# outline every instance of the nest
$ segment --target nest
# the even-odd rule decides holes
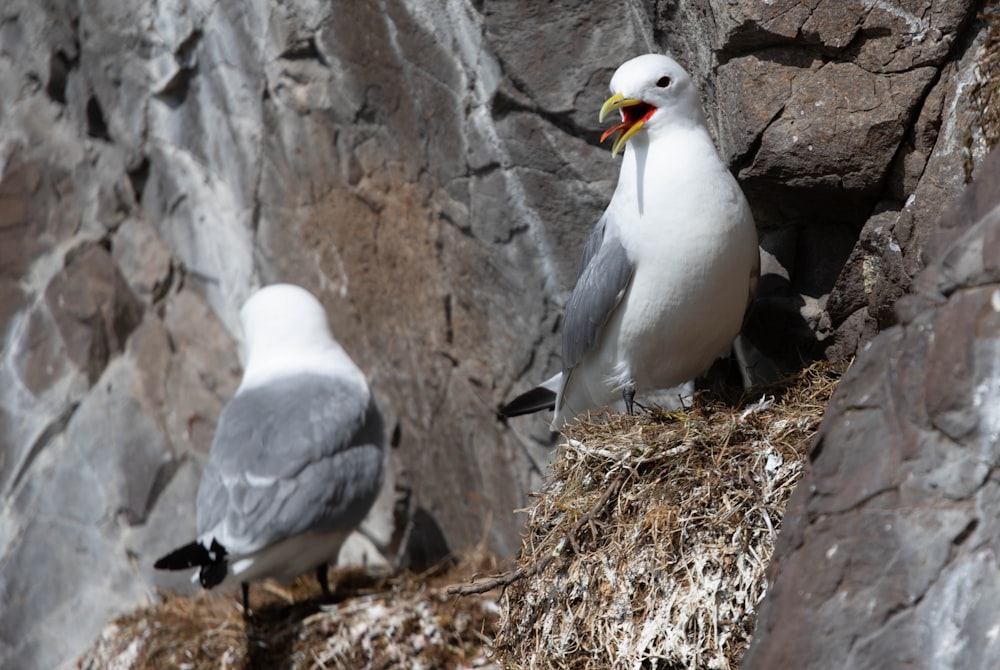
[[[185,670],[271,670],[288,668],[318,670],[341,668],[355,670],[496,668],[487,658],[498,613],[496,601],[483,597],[458,599],[448,594],[443,586],[468,577],[473,568],[463,562],[457,567],[431,575],[374,575],[357,570],[330,571],[337,584],[334,603],[322,603],[318,586],[312,577],[299,578],[286,589],[272,582],[255,583],[251,591],[252,618],[246,619],[233,597],[210,592],[193,597],[167,597],[159,604],[119,617],[106,627],[97,643],[77,662],[80,669],[157,670],[170,667]],[[489,558],[480,550],[478,568]]]
[[[765,572],[787,500],[801,474],[806,451],[840,374],[829,365],[815,365],[783,385],[757,393],[755,401],[730,405],[698,398],[687,413],[650,412],[642,416],[611,415],[573,425],[544,490],[527,510],[527,529],[518,568],[484,584],[504,587],[495,652],[506,668],[636,669],[641,668],[735,668],[750,641],[757,607],[766,587]]]

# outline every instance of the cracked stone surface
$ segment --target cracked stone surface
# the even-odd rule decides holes
[[[944,217],[928,245],[929,266],[915,279],[915,291],[897,303],[900,323],[875,337],[840,383],[810,454],[810,468],[792,496],[770,569],[770,586],[761,608],[753,644],[744,658],[741,668],[843,668],[902,667],[943,669],[990,668],[1000,665],[996,636],[995,602],[999,595],[1000,480],[1000,263],[1000,154],[989,155],[973,185]]]
[[[497,422],[495,407],[559,368],[559,323],[584,241],[614,189],[618,165],[600,141],[597,113],[612,72],[626,58],[649,51],[669,51],[693,72],[721,150],[748,193],[760,227],[766,275],[748,332],[761,350],[789,369],[812,357],[850,358],[879,331],[897,322],[891,306],[919,271],[939,213],[977,171],[986,147],[974,93],[988,53],[988,22],[976,20],[972,1],[699,0],[647,3],[417,1],[360,2],[184,0],[42,4],[10,0],[0,8],[0,456],[0,599],[0,664],[58,668],[88,644],[109,616],[155,597],[155,588],[191,589],[184,575],[153,574],[151,561],[193,532],[193,495],[217,418],[240,376],[238,307],[258,283],[299,282],[321,297],[340,341],[367,372],[393,438],[391,477],[369,524],[385,540],[418,516],[455,551],[482,541],[503,557],[519,547],[520,509],[544,472],[552,440],[543,417]],[[939,418],[954,433],[970,420],[958,409]],[[344,558],[359,561],[373,550],[358,540]]]

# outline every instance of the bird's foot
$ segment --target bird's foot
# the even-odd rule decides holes
[[[622,393],[627,415],[634,415],[634,398],[636,393],[634,384],[631,383],[624,385]]]
[[[332,599],[332,593],[329,586],[328,575],[328,563],[324,562],[316,568],[316,577],[321,587],[324,599],[328,600]]]
[[[249,582],[242,582],[241,585],[242,593],[243,613],[244,619],[248,619],[252,618],[252,613],[249,607]]]

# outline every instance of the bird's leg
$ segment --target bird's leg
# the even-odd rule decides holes
[[[629,382],[623,388],[622,394],[626,409],[627,415],[634,415],[634,407],[635,387],[633,383]]]
[[[248,601],[249,593],[249,582],[241,582],[243,604],[244,610],[244,617],[249,618],[251,614],[249,607]]]
[[[316,573],[316,577],[322,589],[324,597],[328,599],[332,597],[332,594],[329,587],[328,574],[328,564],[324,562],[317,566]]]

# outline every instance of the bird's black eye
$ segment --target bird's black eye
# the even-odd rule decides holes
[[[672,80],[667,76],[662,76],[656,83],[657,87],[664,88],[668,87]]]

